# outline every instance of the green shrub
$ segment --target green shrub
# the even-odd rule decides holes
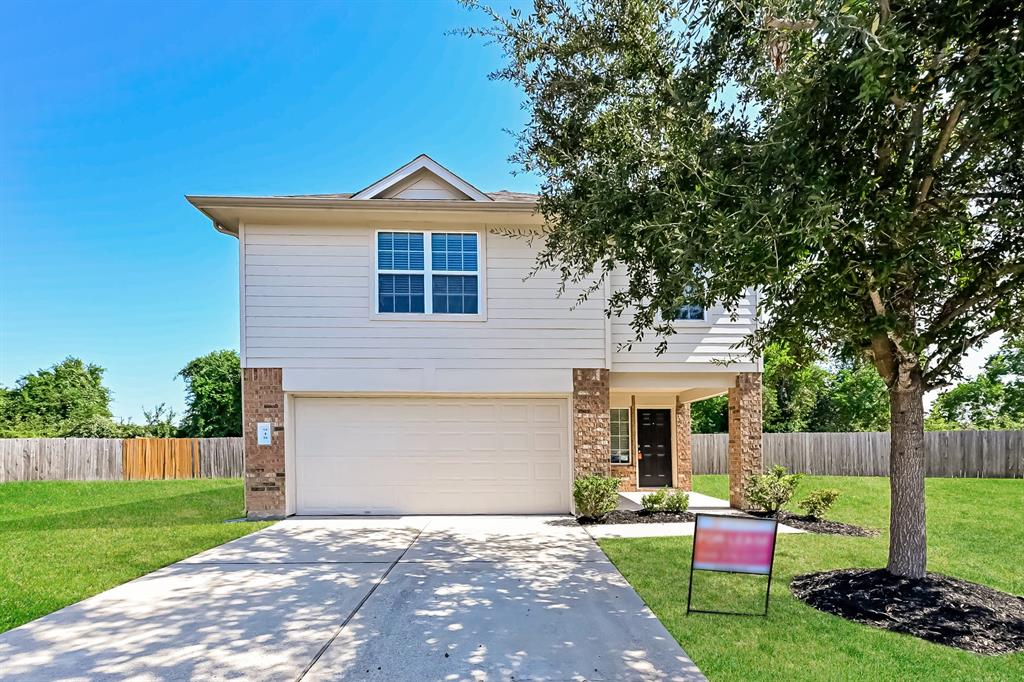
[[[822,518],[840,496],[841,492],[836,489],[818,489],[810,492],[798,503],[799,507],[809,516],[816,518]]]
[[[664,511],[680,513],[684,512],[688,509],[689,497],[687,493],[683,491],[675,491],[666,498],[664,505]]]
[[[644,510],[648,512],[654,512],[663,510],[667,497],[667,493],[665,489],[660,489],[655,492],[642,496],[641,503]]]
[[[689,498],[687,493],[682,491],[675,491],[670,494],[667,489],[659,489],[658,491],[645,495],[641,499],[641,503],[645,511],[650,512],[664,511],[665,512],[684,512],[688,509]]]
[[[573,486],[573,494],[577,516],[585,518],[596,519],[601,518],[616,508],[618,504],[618,490],[619,481],[618,477],[607,477],[596,475],[592,475],[576,479]]]
[[[803,475],[798,473],[790,475],[783,466],[776,465],[771,471],[761,474],[752,476],[748,481],[744,490],[745,496],[754,507],[761,509],[775,515],[792,498],[796,488]]]

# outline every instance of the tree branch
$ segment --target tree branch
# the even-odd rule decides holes
[[[943,306],[939,316],[928,331],[926,336],[929,340],[934,339],[936,333],[950,324],[960,315],[974,306],[989,300],[998,298],[1003,294],[1016,288],[1022,284],[1018,280],[1012,278],[990,289],[986,288],[987,283],[997,280],[1001,277],[1020,273],[1024,273],[1024,263],[1011,263],[1002,268],[990,271],[981,275],[959,295],[948,299]]]
[[[928,173],[921,181],[914,205],[915,209],[925,202],[934,180],[934,173],[945,151],[954,129],[958,122],[965,104],[961,101],[956,103],[945,121],[935,148],[931,157],[928,169]]]

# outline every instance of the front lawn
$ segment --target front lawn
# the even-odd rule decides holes
[[[223,523],[244,514],[241,479],[212,479],[168,481],[32,482],[0,484],[0,633],[191,555],[265,527],[267,523]]]
[[[685,613],[692,538],[608,539],[599,544],[710,680],[903,680],[907,679],[980,680],[1024,679],[1024,653],[985,657],[853,623],[816,610],[793,598],[788,582],[797,574],[843,567],[882,567],[886,561],[888,534],[876,538],[812,535],[779,535],[770,611],[768,618]],[[984,584],[1018,595],[1024,594],[1024,572],[1020,565],[1024,543],[1024,480],[990,479],[927,479],[929,570]],[[840,521],[882,529],[888,526],[889,479],[858,477],[805,477],[797,492],[797,499],[812,488],[833,487],[844,492],[830,516]],[[697,573],[694,585],[694,607],[724,610],[755,610],[763,604],[764,577]],[[726,476],[696,476],[694,487],[696,491],[719,497],[728,497]]]

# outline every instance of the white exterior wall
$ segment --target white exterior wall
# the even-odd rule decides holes
[[[568,394],[572,388],[571,368],[608,367],[614,372],[703,373],[757,371],[756,363],[717,364],[754,324],[752,299],[733,323],[722,310],[710,310],[707,322],[681,322],[680,332],[670,340],[669,351],[658,358],[653,351],[658,341],[652,336],[627,352],[618,347],[632,338],[627,319],[606,320],[602,293],[595,291],[590,300],[572,309],[583,287],[573,287],[557,298],[558,276],[548,272],[523,281],[534,264],[536,246],[480,228],[484,267],[481,304],[486,318],[475,322],[422,319],[388,320],[375,315],[373,296],[375,230],[392,226],[292,226],[247,224],[240,226],[242,329],[242,363],[248,367],[283,367],[285,391],[297,393],[391,393]],[[445,230],[445,225],[423,224],[422,230]]]
[[[731,372],[760,371],[759,363],[752,362],[744,349],[733,347],[755,328],[756,308],[754,293],[750,291],[736,312],[735,320],[723,307],[717,305],[705,311],[705,321],[675,321],[676,334],[669,337],[666,351],[658,357],[656,350],[662,338],[648,331],[641,342],[633,342],[635,334],[630,325],[631,319],[628,313],[611,321],[611,339],[613,347],[611,370],[617,372]],[[612,289],[625,287],[626,281],[623,273],[612,276]],[[720,364],[724,360],[731,360],[730,364]],[[631,343],[629,350],[624,347]]]
[[[572,367],[603,367],[606,362],[606,325],[600,296],[572,310],[579,288],[571,289],[556,299],[557,275],[545,274],[523,281],[533,264],[535,251],[525,242],[482,230],[485,319],[477,321],[434,320],[430,318],[391,320],[375,315],[372,296],[375,227],[304,227],[244,225],[241,237],[243,284],[243,363],[250,367],[283,367],[285,391],[381,391],[398,392],[569,393]],[[430,225],[423,229],[444,230],[444,226]]]

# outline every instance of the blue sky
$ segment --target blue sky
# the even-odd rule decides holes
[[[218,348],[238,348],[237,242],[214,231],[208,220],[184,201],[183,194],[268,194],[321,193],[358,190],[424,151],[484,190],[535,190],[535,179],[512,175],[507,159],[514,145],[506,129],[516,129],[524,119],[517,92],[507,84],[488,81],[486,74],[500,63],[496,47],[444,32],[481,20],[450,0],[433,2],[257,3],[8,3],[0,32],[0,382],[10,387],[19,376],[73,355],[106,367],[115,416],[139,419],[143,409],[165,401],[180,413],[184,406],[182,382],[173,376],[189,359]]]
[[[186,203],[183,194],[285,194],[358,190],[424,151],[484,190],[535,190],[535,178],[513,177],[507,159],[514,145],[506,129],[517,129],[524,120],[518,93],[508,84],[488,81],[486,74],[500,63],[497,49],[482,42],[444,33],[481,20],[450,0],[397,2],[341,2],[7,3],[0,31],[0,384],[11,386],[19,376],[73,355],[106,367],[116,417],[139,419],[143,409],[165,401],[180,414],[184,408],[183,384],[173,376],[189,359],[219,348],[238,348],[237,244]],[[998,344],[992,342],[965,363],[970,374]]]

